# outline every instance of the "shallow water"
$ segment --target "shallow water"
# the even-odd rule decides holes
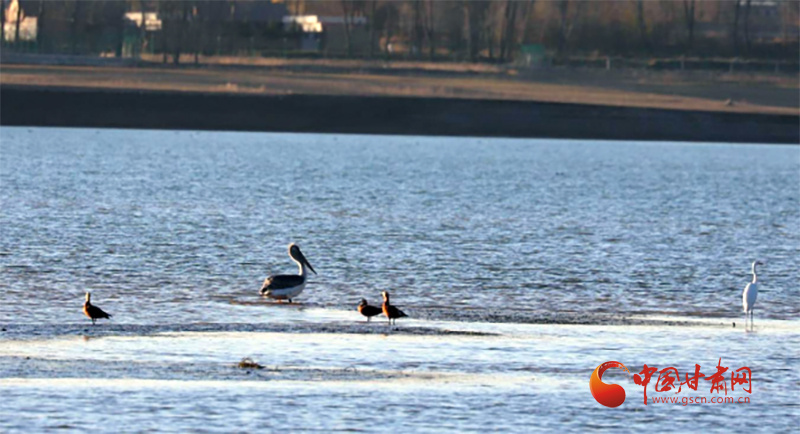
[[[429,431],[542,431],[602,428],[621,430],[789,431],[800,422],[796,391],[800,381],[800,325],[797,321],[800,241],[800,148],[782,146],[149,131],[3,128],[0,138],[0,431],[84,430],[118,425],[124,431],[386,430]],[[624,385],[629,399],[617,410],[602,407],[589,394],[588,377],[599,363],[619,359],[636,374],[643,365],[676,366],[682,375],[697,363],[708,376],[719,359],[733,370],[746,365],[754,371],[751,404],[643,405],[641,387],[612,369],[603,379]],[[273,305],[257,296],[266,274],[296,271],[285,252],[289,241],[298,242],[318,273],[294,305]],[[386,288],[412,317],[391,329],[383,322],[364,324],[353,309],[362,296],[375,303]],[[744,332],[741,322],[741,290],[749,279],[749,262],[762,259],[755,332]],[[79,309],[86,289],[114,318],[92,328]],[[234,365],[248,355],[266,369],[242,370]],[[677,396],[711,396],[707,387]]]
[[[761,271],[757,314],[765,318],[797,318],[800,274],[800,147],[788,146],[650,143],[114,130],[2,128],[0,243],[0,322],[61,322],[82,320],[78,306],[86,289],[94,291],[97,304],[117,313],[115,321],[138,323],[228,321],[233,313],[257,321],[260,310],[247,308],[266,274],[296,272],[286,253],[286,244],[297,241],[318,273],[298,301],[317,306],[351,308],[362,296],[377,304],[382,290],[392,290],[397,303],[409,309],[437,307],[431,317],[458,320],[460,307],[514,311],[689,315],[739,317],[741,290],[750,279],[750,264],[756,257],[768,263]]]
[[[99,327],[68,336],[6,341],[0,349],[0,389],[5,399],[0,411],[0,427],[5,431],[62,428],[81,430],[110,424],[140,430],[183,432],[188,430],[251,431],[258,429],[400,431],[539,431],[605,428],[634,433],[658,425],[660,430],[688,431],[763,432],[789,431],[800,421],[796,393],[799,377],[800,322],[767,320],[747,334],[740,329],[704,326],[683,327],[534,325],[411,321],[394,331],[383,324],[363,325],[388,331],[384,334],[336,333],[335,328],[345,320],[327,320],[328,333],[185,332],[138,336],[93,336]],[[595,366],[607,360],[621,360],[636,374],[644,363],[661,368],[674,365],[682,375],[700,363],[703,374],[711,375],[720,357],[725,368],[751,367],[753,374],[753,394],[730,390],[727,397],[749,397],[750,404],[643,404],[642,389],[629,379],[610,370],[603,380],[624,385],[628,399],[618,410],[600,406],[589,394],[588,379]],[[500,335],[410,335],[403,332],[418,326],[476,332],[491,331]],[[651,382],[647,396],[714,397],[704,379],[697,392],[655,393]],[[234,364],[245,355],[264,365],[264,370],[238,369]],[[322,318],[297,310],[291,320],[317,322]]]

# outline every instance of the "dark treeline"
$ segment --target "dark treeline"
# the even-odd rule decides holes
[[[524,52],[543,53],[553,57],[586,56],[665,57],[683,55],[698,57],[739,57],[797,60],[800,2],[789,0],[624,0],[608,1],[546,0],[446,1],[422,0],[391,1],[371,0],[272,0],[96,0],[21,0],[21,8],[10,8],[12,0],[3,0],[3,40],[5,49],[43,53],[83,54],[134,57],[146,53],[176,60],[182,55],[242,55],[257,56],[292,55],[373,58],[399,58],[464,61],[511,62]],[[319,16],[323,31],[316,34],[304,33],[299,26],[283,24],[283,16]],[[19,31],[25,16],[38,18],[36,37],[32,40],[20,39]],[[134,14],[152,14],[158,25],[149,27],[131,19]]]

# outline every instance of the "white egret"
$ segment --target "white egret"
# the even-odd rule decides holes
[[[752,281],[745,286],[742,296],[743,310],[745,314],[745,330],[747,327],[747,321],[748,313],[750,316],[750,322],[751,330],[753,327],[753,311],[757,296],[758,290],[756,268],[757,265],[763,265],[763,263],[759,261],[753,261],[751,273],[753,276]]]

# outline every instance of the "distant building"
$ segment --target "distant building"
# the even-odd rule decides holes
[[[297,16],[283,16],[284,31],[289,32],[298,32],[302,35],[300,37],[299,48],[302,51],[319,51],[321,43],[321,38],[323,31],[322,23],[317,15],[301,15]]]
[[[20,4],[18,0],[12,0],[5,11],[4,36],[6,42],[16,42],[17,26],[19,26],[19,37],[20,41],[36,41],[38,32],[38,18],[25,13],[25,8]]]
[[[749,29],[753,42],[773,42],[780,41],[784,39],[797,39],[798,29],[797,22],[792,25],[787,25],[783,18],[782,8],[785,6],[785,2],[780,2],[773,0],[750,0],[749,25]],[[747,0],[740,0],[740,7],[744,10],[747,6]]]
[[[124,15],[126,19],[131,22],[138,28],[142,28],[142,21],[144,21],[146,31],[160,31],[162,28],[162,22],[160,18],[156,12],[144,12],[144,20],[142,12],[128,12]]]
[[[745,12],[748,5],[748,0],[738,0],[740,9],[739,26],[739,37],[743,38],[746,26],[752,42],[763,43],[769,43],[790,40],[797,40],[800,27],[795,23],[788,23],[785,19],[785,14],[782,9],[787,6],[787,2],[771,0],[750,0],[749,5],[749,12]],[[699,21],[695,25],[695,31],[697,35],[712,39],[725,39],[730,35],[733,23],[728,21],[719,22]],[[676,39],[684,31],[676,28]],[[747,14],[747,22],[745,19]]]

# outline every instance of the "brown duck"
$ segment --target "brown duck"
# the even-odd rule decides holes
[[[103,318],[110,319],[111,315],[108,314],[98,307],[91,304],[91,296],[89,292],[86,292],[86,297],[83,309],[84,314],[92,320],[92,324],[95,325],[96,320]]]
[[[384,301],[382,305],[382,311],[389,320],[389,324],[396,324],[396,318],[407,317],[406,314],[396,307],[390,304],[390,296],[388,292],[384,291],[382,293]]]
[[[367,300],[362,298],[358,306],[358,312],[367,318],[367,322],[371,321],[371,317],[378,315],[382,313],[382,309],[376,306],[372,306],[368,304]]]

